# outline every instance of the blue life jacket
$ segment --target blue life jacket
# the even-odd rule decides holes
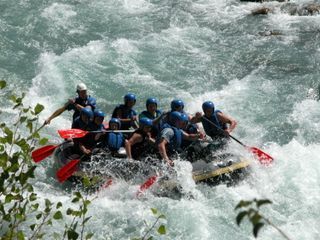
[[[69,104],[66,108],[68,111],[73,110],[74,110],[73,119],[74,121],[79,115],[80,117],[80,112],[75,106],[76,103],[84,107],[89,106],[91,106],[93,112],[95,110],[96,106],[96,99],[90,96],[89,96],[85,99],[83,99],[78,96],[75,99],[75,103],[75,104],[74,104]]]
[[[222,130],[227,129],[227,125],[220,122],[217,115],[218,112],[222,112],[219,110],[217,110],[213,112],[213,113],[208,120],[209,120],[215,124],[217,126],[215,126],[206,120],[202,118],[201,121],[206,134],[212,138],[219,137],[225,137],[225,136],[222,131]],[[204,117],[206,117],[205,115]]]
[[[107,136],[106,143],[107,147],[111,150],[109,151],[118,151],[124,144],[124,140],[123,135],[122,133],[118,133],[110,132]]]
[[[132,117],[137,115],[136,111],[132,109],[127,107],[127,106],[123,104],[119,104],[114,110],[112,114],[112,118],[129,119],[133,118]],[[128,130],[132,125],[132,123],[130,122],[121,122],[121,130]],[[120,116],[117,115],[120,110]]]
[[[154,119],[160,116],[161,115],[161,111],[157,110],[156,109],[156,113],[157,114],[153,115],[149,112],[145,110],[146,111],[141,112],[139,116],[139,118],[141,118],[140,116],[143,115],[148,118],[153,120]]]
[[[174,136],[172,140],[171,138],[169,144],[168,142],[168,147],[170,151],[179,151],[181,150],[182,138],[183,135],[181,130],[175,127],[170,125],[167,123],[166,123],[162,125],[163,129],[167,128],[171,128],[174,132]]]

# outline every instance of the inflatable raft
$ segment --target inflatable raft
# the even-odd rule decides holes
[[[116,155],[105,151],[101,149],[99,149],[93,153],[90,159],[84,159],[79,165],[77,170],[69,180],[73,180],[85,176],[91,177],[98,176],[105,178],[118,178],[130,181],[133,179],[138,179],[142,181],[148,177],[164,171],[163,168],[169,168],[158,159],[152,158],[148,158],[143,161],[131,161],[127,159],[124,152],[120,152]],[[198,160],[192,163],[192,177],[196,183],[206,183],[211,185],[215,185],[222,182],[231,183],[236,182],[247,174],[251,161],[240,156],[226,153],[211,157],[211,160]],[[80,159],[81,157],[74,153],[73,142],[65,142],[58,147],[55,151],[54,156],[56,167],[57,169],[62,167],[73,159]],[[160,184],[166,185],[165,181],[172,181],[171,177],[167,177],[165,178],[161,178]]]

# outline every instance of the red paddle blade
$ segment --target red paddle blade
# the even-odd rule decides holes
[[[80,129],[60,129],[62,130],[58,130],[59,135],[63,138],[65,139],[72,138],[81,138],[85,136],[88,132]]]
[[[136,194],[136,196],[138,196],[146,190],[150,188],[156,181],[158,177],[157,175],[153,176],[152,176],[147,179],[140,187]]]
[[[59,169],[56,174],[58,181],[62,183],[63,182],[69,178],[73,173],[77,171],[77,166],[80,161],[79,159],[76,159],[72,160],[68,163]]]
[[[249,150],[257,157],[260,162],[260,163],[265,165],[270,164],[273,160],[273,159],[270,155],[255,147],[249,147]]]
[[[58,146],[59,145],[48,145],[43,147],[42,147],[35,150],[31,153],[32,158],[36,163],[41,161],[47,157],[51,155]]]

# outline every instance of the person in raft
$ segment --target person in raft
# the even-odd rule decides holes
[[[133,134],[130,138],[129,140],[126,140],[125,145],[126,152],[129,159],[133,159],[138,160],[146,156],[146,154],[150,153],[153,148],[154,150],[155,139],[152,138],[151,133],[153,125],[153,121],[151,119],[147,118],[141,118],[139,121],[139,127]]]
[[[114,109],[112,114],[112,118],[116,118],[120,119],[121,123],[121,129],[119,130],[127,130],[131,127],[136,128],[138,127],[136,123],[137,117],[137,113],[133,108],[136,102],[136,97],[133,93],[129,93],[124,96],[124,104],[119,105]]]
[[[64,106],[56,110],[50,117],[46,119],[44,123],[45,125],[50,124],[51,120],[62,114],[65,110],[71,111],[72,110],[74,111],[73,118],[73,122],[80,114],[81,109],[85,107],[90,107],[92,111],[94,111],[96,107],[96,99],[87,94],[87,86],[83,83],[77,84],[76,91],[78,95],[78,96],[74,98],[70,99],[66,102]]]

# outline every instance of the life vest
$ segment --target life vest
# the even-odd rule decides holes
[[[217,115],[217,114],[222,111],[218,110],[217,110],[213,112],[213,114],[209,117],[211,118],[206,118],[209,120],[216,125],[217,126],[215,126],[206,120],[202,118],[201,121],[206,134],[212,138],[216,138],[216,137],[220,138],[221,137],[225,137],[225,136],[222,131],[223,130],[227,129],[227,125],[220,122]],[[204,117],[206,117],[205,115]]]
[[[136,111],[132,109],[127,107],[126,105],[122,104],[120,105],[118,105],[114,110],[112,116],[112,118],[129,119],[133,118],[132,117],[137,115]],[[128,130],[132,125],[132,123],[130,122],[121,122],[121,130]],[[117,115],[120,110],[120,116]]]
[[[106,144],[110,151],[117,151],[123,146],[124,140],[123,135],[124,134],[120,133],[111,132],[107,134],[106,143]]]
[[[69,111],[72,110],[74,110],[73,119],[74,121],[79,115],[80,117],[80,112],[75,106],[76,103],[77,104],[81,105],[83,107],[89,106],[93,109],[91,110],[94,111],[96,107],[96,99],[90,96],[89,96],[85,99],[83,99],[78,96],[78,97],[75,98],[75,104],[73,104],[69,104],[66,109]]]
[[[157,110],[156,109],[156,113],[157,114],[153,115],[149,112],[145,110],[146,111],[141,112],[140,117],[141,119],[141,115],[145,115],[142,117],[146,117],[153,120],[154,119],[160,116],[161,115],[161,111]]]
[[[167,128],[171,128],[174,132],[174,136],[170,141],[168,144],[168,147],[169,151],[173,152],[176,151],[181,151],[182,137],[182,131],[179,129],[175,127],[168,124],[169,123],[164,123],[162,127],[163,129]]]

